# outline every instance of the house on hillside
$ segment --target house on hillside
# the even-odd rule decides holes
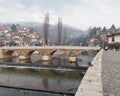
[[[20,45],[20,36],[14,36],[12,37],[12,41],[13,41],[18,45]]]
[[[31,40],[31,38],[29,37],[25,37],[23,40],[23,45],[26,46],[30,46]]]
[[[8,42],[5,38],[0,36],[0,46],[5,46]]]
[[[97,39],[93,37],[94,38],[90,38],[89,42],[89,46],[96,46],[96,43]]]
[[[39,37],[37,33],[35,32],[31,33],[26,37],[32,38],[31,39],[31,43],[30,41],[31,45],[31,46],[35,46],[37,43]]]

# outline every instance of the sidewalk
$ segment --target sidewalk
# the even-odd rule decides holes
[[[103,95],[106,96],[120,96],[120,51],[108,50],[109,51],[105,51],[103,52],[102,63],[102,79],[103,91]]]

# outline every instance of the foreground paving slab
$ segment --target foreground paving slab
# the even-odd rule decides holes
[[[102,69],[102,77],[103,91],[104,96],[120,96],[120,51],[110,50],[106,51],[103,52]]]

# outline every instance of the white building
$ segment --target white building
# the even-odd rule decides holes
[[[108,44],[120,44],[120,33],[113,33],[107,36],[108,40]]]

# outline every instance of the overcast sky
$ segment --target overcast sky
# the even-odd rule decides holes
[[[49,12],[50,16],[50,23],[53,24],[57,24],[58,18],[61,17],[64,24],[74,27],[84,29],[95,26],[101,26],[101,27],[105,26],[109,28],[113,23],[118,27],[120,26],[120,11],[119,13],[120,7],[120,0],[0,0],[0,22],[9,22],[26,21],[43,22],[44,20],[44,16],[46,12]]]

